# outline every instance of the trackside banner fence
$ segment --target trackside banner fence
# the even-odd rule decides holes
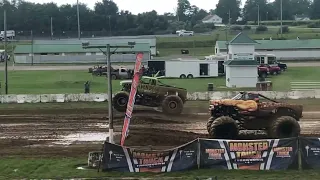
[[[171,149],[159,151],[150,151],[125,147],[105,142],[101,166],[103,171],[138,172],[173,172],[190,170],[195,169],[224,169],[263,170],[276,170],[299,169],[320,169],[320,138],[310,138],[300,137],[298,138],[276,139],[254,140],[229,140],[207,139],[197,139],[181,146]]]

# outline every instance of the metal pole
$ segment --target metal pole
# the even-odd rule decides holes
[[[80,28],[80,20],[79,7],[79,0],[77,0],[77,14],[78,28],[78,37],[79,41],[81,37]]]
[[[51,24],[51,40],[53,40],[53,20],[51,16],[50,26]]]
[[[109,14],[109,30],[110,36],[112,36],[111,27],[111,16]]]
[[[31,63],[32,67],[34,63],[34,43],[33,32],[31,29]]]
[[[228,43],[228,37],[229,31],[231,24],[231,12],[229,8],[229,12],[228,15],[229,13],[228,19],[229,17],[228,21],[228,25],[226,29],[226,43]],[[227,56],[229,52],[228,44],[226,44],[227,50]]]
[[[111,71],[111,55],[110,44],[107,44],[107,61],[108,85],[108,106],[109,124],[109,142],[112,143],[114,142],[113,131],[113,115],[112,98],[112,88]]]
[[[6,17],[7,19],[6,14],[6,10],[4,10],[4,56],[5,60],[4,58],[5,62],[5,94],[8,94],[8,70],[7,55],[7,26]]]
[[[280,29],[281,35],[282,37],[283,29],[282,30],[283,23],[282,25],[283,17],[283,13],[282,4],[282,0],[280,0],[280,7],[281,11],[280,9],[281,13],[281,25]]]
[[[229,15],[228,24],[230,27],[231,23],[231,13],[230,15],[231,12],[229,8]]]
[[[260,26],[260,8],[258,4],[258,26]]]

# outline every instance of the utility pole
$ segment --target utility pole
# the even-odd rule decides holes
[[[112,36],[111,27],[111,16],[109,14],[109,30],[110,36]]]
[[[104,45],[90,45],[89,41],[84,43],[82,43],[82,47],[85,49],[99,49],[105,55],[106,55],[107,64],[107,68],[108,86],[108,108],[109,128],[109,141],[110,143],[114,143],[114,138],[113,129],[114,131],[113,122],[113,114],[112,95],[112,85],[111,68],[111,48],[115,48],[115,51],[113,53],[119,48],[131,48],[126,52],[134,52],[131,50],[135,45],[135,42],[128,42],[128,45],[112,45],[108,44]],[[106,51],[102,51],[102,48],[106,48]]]
[[[33,67],[34,63],[34,43],[33,32],[31,29],[31,64]]]
[[[226,40],[227,54],[228,56],[229,50],[228,45],[229,47],[228,41],[228,37],[229,29],[231,25],[231,12],[229,8],[228,19],[228,26],[226,28]]]
[[[51,16],[50,26],[51,24],[51,40],[53,40],[53,18]]]
[[[258,8],[258,26],[260,26],[260,6],[258,5],[257,4]]]
[[[4,10],[4,52],[5,68],[5,94],[8,94],[8,70],[7,55],[7,29],[6,10]]]
[[[229,20],[228,18],[228,24],[230,28],[231,22],[231,12],[229,8],[229,17],[228,15]]]
[[[281,36],[282,38],[283,30],[282,28],[283,24],[282,25],[283,21],[282,23],[283,19],[283,8],[282,10],[283,6],[282,8],[283,3],[282,5],[282,0],[280,0],[280,4],[281,18],[281,27],[280,28]]]
[[[80,20],[79,7],[79,0],[77,0],[77,14],[78,28],[78,37],[79,41],[81,37],[80,26]]]
[[[112,97],[112,88],[111,71],[111,55],[110,44],[107,44],[106,48],[107,50],[107,62],[108,86],[108,106],[109,124],[109,140],[112,144],[114,142],[113,133],[113,114]]]

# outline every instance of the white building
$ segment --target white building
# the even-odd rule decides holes
[[[296,15],[294,17],[296,22],[297,21],[310,21],[310,18],[308,16],[304,15]]]
[[[215,15],[209,15],[205,17],[202,21],[203,23],[208,24],[212,23],[215,24],[222,24],[222,18],[217,15],[213,14]]]
[[[15,63],[27,64],[31,64],[32,62],[36,64],[42,64],[51,63],[55,64],[72,63],[93,63],[106,64],[106,57],[98,48],[90,49],[83,49],[81,44],[65,44],[26,44],[16,45],[14,52],[14,59]],[[147,43],[141,44],[137,44],[132,48],[111,48],[111,52],[115,52],[110,57],[112,62],[135,62],[137,52],[144,52],[143,61],[147,61],[151,59],[150,50],[150,44]],[[103,47],[102,51],[107,51]],[[92,44],[95,45],[104,45],[102,44]]]
[[[277,60],[318,60],[320,56],[320,39],[294,39],[290,40],[257,40],[258,44],[255,45],[255,52],[262,54],[274,54],[277,58]],[[215,49],[215,53],[218,54],[227,54],[227,50],[226,41],[217,41],[216,44]]]
[[[257,62],[254,59],[255,45],[257,42],[253,40],[246,35],[240,32],[237,36],[228,43],[228,55],[227,60],[224,64],[226,67],[226,86],[229,87],[239,88],[248,87],[255,87],[258,80]]]

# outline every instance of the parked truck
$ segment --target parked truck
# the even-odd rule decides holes
[[[7,35],[6,35],[8,39],[13,39],[15,36],[15,31],[13,30],[7,30],[6,33],[7,31]],[[1,31],[0,36],[1,42],[4,38],[4,31]]]
[[[112,69],[111,73],[111,77],[113,80],[120,79],[132,79],[133,75],[133,71],[134,73],[133,69],[121,68],[123,67],[116,69]],[[107,72],[103,72],[103,76],[104,75],[108,76]]]
[[[183,60],[177,59],[179,60],[170,60],[166,61],[162,60],[152,60],[148,61],[148,67],[151,71],[156,72],[164,72],[160,75],[170,78],[189,78],[210,77],[217,77],[219,74],[218,62],[216,61],[204,60]]]
[[[260,64],[264,64],[269,65],[275,67],[273,66],[278,66],[280,69],[280,71],[286,71],[287,69],[287,65],[284,63],[279,62],[274,54],[267,54],[255,53],[255,57],[256,61]],[[276,68],[274,72],[278,72],[277,69],[279,68]],[[275,73],[278,74],[280,73]]]

